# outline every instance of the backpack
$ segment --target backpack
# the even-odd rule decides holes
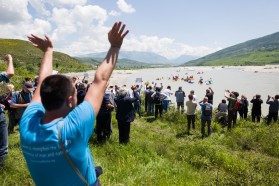
[[[211,116],[212,114],[212,109],[210,105],[211,104],[206,103],[205,105],[204,103],[204,107],[203,112],[204,116]]]
[[[242,105],[241,100],[238,99],[235,103],[233,107],[233,111],[238,111],[242,109]]]
[[[154,100],[154,104],[157,105],[161,105],[160,93],[158,92],[156,92],[153,98]]]

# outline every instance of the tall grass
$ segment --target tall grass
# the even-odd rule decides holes
[[[238,120],[236,127],[230,132],[223,128],[218,124],[214,122],[212,124],[213,134],[207,138],[201,139],[199,114],[198,113],[196,131],[191,131],[192,135],[186,135],[186,119],[185,114],[180,114],[172,107],[169,112],[164,114],[162,118],[154,120],[152,116],[139,118],[134,121],[131,126],[131,137],[130,142],[126,145],[122,145],[118,143],[118,139],[117,122],[113,116],[113,133],[110,139],[106,142],[102,144],[97,143],[94,135],[89,143],[95,160],[95,164],[103,167],[104,172],[100,177],[102,185],[111,185],[115,186],[130,185],[220,185],[279,185],[279,123],[275,123],[270,126],[251,122]],[[4,168],[1,172],[0,179],[0,185],[34,185],[28,171],[20,149],[19,140],[19,134],[15,133],[10,135],[9,155]]]

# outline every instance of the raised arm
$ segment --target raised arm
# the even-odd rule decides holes
[[[46,34],[44,39],[35,35],[31,34],[32,35],[28,36],[29,41],[32,42],[34,47],[38,48],[44,53],[43,56],[40,68],[38,83],[37,88],[32,98],[31,102],[41,102],[40,91],[40,87],[43,80],[48,76],[52,74],[52,69],[53,47],[52,41],[50,39]]]
[[[101,97],[103,96],[107,82],[109,79],[114,68],[116,64],[119,52],[120,49],[123,42],[124,37],[128,34],[129,31],[124,31],[125,27],[121,22],[116,22],[111,29],[108,34],[108,39],[111,45],[111,46],[104,60],[100,65],[96,71],[94,80],[87,93],[85,97],[85,100],[90,102],[92,105],[94,109],[95,115],[97,115],[99,111],[102,101]]]
[[[230,96],[230,91],[229,90],[225,90],[224,95],[225,98],[229,98]]]
[[[11,55],[9,54],[8,53],[5,57],[5,61],[7,61],[7,65],[8,65],[7,69],[6,73],[7,71],[7,78],[11,78],[14,74],[14,70],[13,59]]]

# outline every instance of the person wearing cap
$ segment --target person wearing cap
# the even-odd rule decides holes
[[[32,98],[33,93],[35,89],[32,82],[30,81],[26,81],[24,84],[23,89],[20,91],[15,91],[13,95],[12,99],[10,103],[10,107],[15,109],[14,116],[14,122],[10,123],[10,124],[8,127],[9,134],[14,132],[14,127],[19,123],[24,111],[29,104]]]
[[[7,156],[8,152],[8,134],[7,127],[6,118],[4,110],[5,108],[5,104],[3,103],[2,105],[0,102],[0,171],[3,166],[4,166],[4,162]],[[7,54],[4,59],[7,63],[8,66],[6,71],[2,72],[0,75],[0,82],[4,81],[5,83],[9,82],[9,80],[14,74],[14,69],[12,56],[9,54]]]

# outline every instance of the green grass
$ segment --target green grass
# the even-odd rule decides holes
[[[186,135],[186,118],[184,114],[179,114],[172,107],[171,110],[160,119],[154,121],[153,117],[143,117],[134,121],[131,126],[131,134],[130,143],[126,145],[122,145],[118,143],[118,137],[117,124],[114,116],[113,119],[113,134],[109,140],[103,144],[97,144],[94,135],[89,143],[93,154],[96,166],[99,165],[103,167],[104,172],[100,177],[102,185],[111,185],[116,186],[129,185],[252,185],[279,185],[279,123],[274,124],[267,126],[262,123],[255,123],[238,120],[237,125],[230,133],[218,124],[213,122],[212,125],[213,132],[211,136],[204,139],[201,139],[199,118],[197,121],[197,127],[196,131],[191,131],[192,135]],[[9,136],[9,152],[6,164],[0,175],[0,185],[33,185],[20,149],[18,132]]]

